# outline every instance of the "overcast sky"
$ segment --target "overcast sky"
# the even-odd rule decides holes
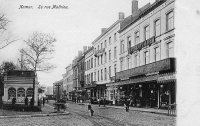
[[[101,28],[108,27],[118,19],[118,12],[124,12],[126,17],[131,14],[131,0],[0,0],[0,12],[6,14],[6,16],[10,21],[8,29],[10,32],[9,34],[14,38],[21,39],[8,47],[0,51],[0,61],[7,60],[16,62],[16,57],[20,56],[19,55],[17,50],[23,46],[23,40],[27,38],[32,32],[37,31],[53,34],[57,39],[56,46],[56,51],[53,58],[51,62],[58,67],[52,71],[48,73],[39,73],[38,77],[41,85],[52,85],[56,81],[62,79],[62,75],[65,71],[65,67],[71,63],[74,57],[78,54],[78,50],[82,50],[84,45],[91,46],[91,42],[100,35]],[[68,6],[68,9],[38,9],[39,5],[45,6],[60,5]],[[140,7],[150,2],[152,3],[155,0],[143,0],[138,2]],[[29,6],[33,6],[33,9],[19,9],[20,5]]]

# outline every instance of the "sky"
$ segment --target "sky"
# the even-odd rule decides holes
[[[49,62],[57,66],[56,69],[52,70],[49,72],[39,72],[38,77],[40,84],[44,86],[52,86],[54,82],[60,80],[65,72],[65,68],[70,64],[71,64],[74,57],[78,55],[78,50],[83,50],[83,46],[91,46],[93,41],[99,36],[101,32],[101,28],[109,27],[111,25],[118,19],[118,12],[124,12],[126,17],[131,14],[131,6],[132,0],[0,0],[0,12],[5,14],[10,21],[8,25],[7,30],[12,39],[19,39],[19,40],[0,51],[0,62],[5,61],[11,61],[16,62],[19,55],[19,49],[25,46],[23,40],[26,40],[33,32],[37,31],[47,33],[49,33],[54,36],[57,40],[55,44],[55,52],[53,55],[54,58]],[[68,6],[68,9],[38,9],[38,5],[44,6],[61,5]],[[143,0],[139,2],[139,7],[141,7],[149,2],[154,2],[154,0]],[[32,6],[34,9],[26,9],[28,8],[19,9],[20,5],[27,6]]]

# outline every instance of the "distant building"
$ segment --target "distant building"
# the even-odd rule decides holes
[[[72,64],[68,65],[65,69],[66,69],[66,73],[64,74],[63,75],[63,86],[65,93],[66,97],[70,100],[72,100],[72,96],[73,86],[73,73]]]
[[[53,95],[53,87],[52,86],[48,86],[47,88],[46,86],[46,93],[44,94],[49,95]]]
[[[13,98],[16,98],[16,103],[20,103],[23,104],[24,102],[25,97],[27,96],[29,100],[32,98],[33,94],[33,79],[35,78],[35,98],[34,96],[35,106],[38,100],[38,83],[37,79],[38,78],[33,76],[35,75],[34,71],[15,70],[13,70],[11,71],[8,71],[4,76],[4,94],[3,99],[2,97],[4,103],[11,103]]]

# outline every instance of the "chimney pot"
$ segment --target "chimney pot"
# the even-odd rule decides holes
[[[101,28],[101,32],[102,34],[106,32],[107,28]]]
[[[119,12],[119,19],[124,19],[125,15],[123,12]]]

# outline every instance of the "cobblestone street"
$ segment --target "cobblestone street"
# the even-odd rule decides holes
[[[67,111],[71,113],[68,115],[51,116],[39,117],[35,117],[15,118],[8,118],[0,119],[0,125],[3,126],[13,126],[11,125],[20,126],[27,126],[25,125],[34,126],[36,125],[41,126],[51,126],[55,125],[62,126],[92,126],[175,126],[176,119],[172,116],[169,116],[157,114],[148,113],[144,112],[134,111],[124,112],[126,111],[122,109],[118,109],[107,107],[99,107],[96,105],[92,105],[93,108],[95,112],[94,111],[94,116],[90,116],[86,105],[80,105],[72,103],[69,103],[66,111]]]

